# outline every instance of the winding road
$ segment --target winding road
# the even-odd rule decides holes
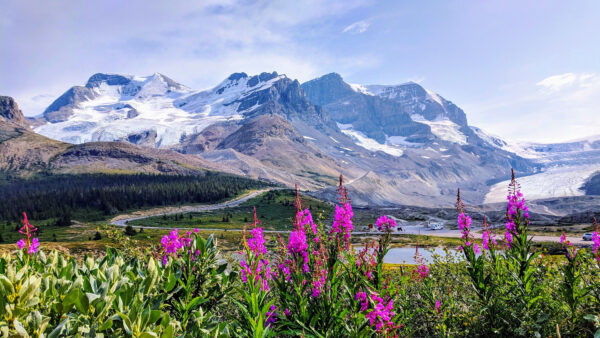
[[[156,216],[169,215],[181,213],[198,212],[202,212],[215,210],[238,206],[244,202],[271,190],[275,190],[277,188],[272,188],[270,189],[265,189],[254,191],[246,195],[224,202],[216,204],[209,204],[193,205],[178,207],[173,207],[159,208],[135,212],[131,214],[119,215],[109,221],[116,226],[125,227],[129,221],[137,220]],[[173,227],[153,227],[151,228],[164,229],[173,229]],[[141,228],[138,226],[134,226],[134,228]],[[214,229],[217,230],[224,230],[222,229]]]

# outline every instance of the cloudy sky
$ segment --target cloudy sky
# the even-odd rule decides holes
[[[365,84],[393,84],[414,80],[464,108],[471,124],[508,139],[547,142],[570,140],[600,133],[600,1],[412,1],[326,0],[262,1],[232,0],[192,2],[188,1],[0,1],[0,95],[14,96],[27,115],[38,115],[56,97],[73,85],[83,85],[92,73],[103,72],[145,75],[160,72],[192,88],[201,89],[214,86],[232,72],[243,71],[250,73],[275,70],[303,81],[331,72],[339,72],[347,82]]]

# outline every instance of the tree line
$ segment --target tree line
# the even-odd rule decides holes
[[[120,212],[133,209],[189,203],[213,203],[234,197],[246,190],[259,188],[270,184],[229,174],[208,172],[199,175],[129,174],[91,174],[38,176],[29,179],[13,178],[0,182],[0,220],[16,221],[22,219],[22,212],[27,212],[29,218],[35,220],[56,219],[58,223],[69,225],[71,217],[77,215],[87,221],[101,220]]]

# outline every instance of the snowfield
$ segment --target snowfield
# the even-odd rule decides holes
[[[350,137],[354,140],[356,144],[368,150],[375,151],[381,151],[389,154],[395,156],[402,156],[403,150],[396,145],[392,143],[386,142],[386,144],[381,144],[375,140],[366,136],[366,135],[359,131],[354,130],[351,124],[339,124],[338,122],[338,126],[342,132]]]
[[[239,112],[239,100],[255,92],[268,88],[285,75],[279,75],[267,81],[262,81],[252,85],[248,85],[249,78],[227,79],[213,89],[202,91],[194,91],[183,86],[174,89],[160,73],[145,77],[134,76],[128,85],[108,85],[104,82],[92,89],[98,95],[93,99],[81,102],[73,109],[73,114],[65,122],[49,123],[35,128],[35,132],[51,138],[72,143],[81,143],[93,141],[113,141],[126,139],[129,135],[142,134],[156,134],[154,141],[159,148],[177,145],[184,136],[198,133],[214,123],[239,120],[243,119],[243,114],[257,108],[258,104]]]
[[[411,117],[415,122],[426,124],[430,126],[432,133],[441,139],[446,141],[463,145],[467,145],[467,137],[460,130],[460,126],[457,124],[446,118],[439,118],[432,121],[425,119],[422,115],[418,114],[412,114]]]
[[[584,191],[580,189],[590,176],[596,172],[600,171],[600,165],[586,165],[582,166],[570,166],[552,167],[543,172],[529,176],[517,178],[526,199],[533,200],[547,198],[558,197],[579,196],[584,195]],[[493,185],[485,198],[484,203],[506,202],[509,181],[507,180]]]

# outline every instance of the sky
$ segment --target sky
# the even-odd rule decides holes
[[[558,142],[600,134],[600,1],[535,1],[519,0],[487,1],[337,0],[251,1],[247,0],[167,1],[55,1],[0,0],[0,94],[14,97],[27,116],[39,115],[57,97],[72,86],[83,85],[92,74],[99,72],[144,75],[162,73],[191,88],[202,89],[215,86],[233,72],[259,73],[272,70],[303,81],[336,71],[348,82],[362,84],[396,84],[408,81],[417,82],[463,108],[470,124],[511,141]]]

